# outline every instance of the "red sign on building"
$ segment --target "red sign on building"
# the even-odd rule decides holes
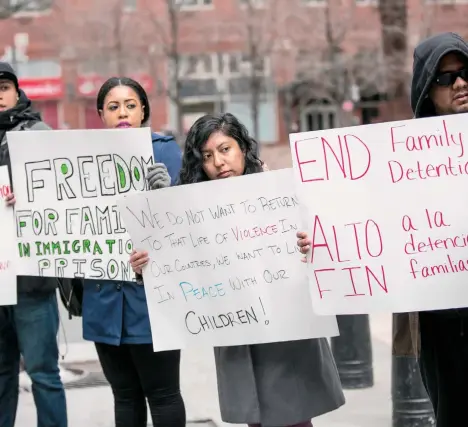
[[[88,97],[96,97],[101,86],[109,78],[98,75],[90,75],[88,76],[82,76],[78,77],[77,84],[77,92],[79,96]],[[153,82],[150,76],[146,74],[140,74],[136,75],[129,76],[140,83],[143,88],[148,92],[152,91],[153,86]]]
[[[65,90],[64,89],[64,84],[61,77],[57,78],[27,78],[19,79],[19,86],[31,100],[57,100],[63,98]]]

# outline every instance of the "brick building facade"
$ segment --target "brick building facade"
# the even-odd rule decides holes
[[[375,69],[372,53],[380,48],[380,30],[377,0],[330,0],[329,16],[325,12],[325,0],[180,0],[180,8],[171,20],[165,0],[110,0],[103,2],[88,0],[56,0],[52,8],[38,11],[31,2],[31,8],[3,21],[0,26],[0,54],[17,69],[23,87],[48,123],[55,128],[98,128],[102,125],[95,109],[95,98],[101,83],[110,75],[130,75],[139,80],[150,94],[152,109],[152,127],[156,130],[175,127],[177,123],[177,106],[167,94],[174,94],[171,84],[171,31],[175,22],[178,28],[176,40],[181,79],[178,97],[185,130],[199,115],[220,110],[235,113],[251,130],[253,126],[250,107],[252,57],[248,53],[253,44],[257,49],[257,66],[262,85],[258,103],[258,136],[262,143],[288,142],[286,122],[293,123],[292,129],[317,129],[337,125],[337,108],[323,101],[327,71],[317,66],[323,47],[327,42],[326,23],[335,34],[339,50],[354,58],[365,52],[361,59],[359,79],[366,79]],[[468,4],[462,0],[408,0],[408,38],[410,52],[420,39],[432,33],[450,30],[468,36],[464,18],[468,13]],[[382,120],[388,116],[388,106],[379,101],[379,78],[373,78],[372,85],[355,93],[346,89],[347,97],[353,98],[354,114],[358,122]],[[287,112],[283,89],[296,81],[301,72],[306,76],[317,69],[314,79],[319,86],[310,88],[307,100],[297,101],[293,110]],[[253,10],[246,5],[247,1],[255,3]]]

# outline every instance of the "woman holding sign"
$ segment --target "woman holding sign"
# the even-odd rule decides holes
[[[185,408],[180,392],[179,377],[180,351],[173,351],[154,353],[144,287],[139,284],[132,282],[85,280],[83,300],[83,334],[85,339],[94,341],[103,371],[112,388],[115,405],[115,427],[147,427],[147,401],[149,406],[154,426],[177,427],[185,427]],[[97,102],[98,113],[107,128],[136,128],[147,125],[150,115],[150,107],[147,95],[139,83],[129,78],[111,78],[105,82],[98,93]],[[147,178],[150,183],[163,171],[165,175],[164,185],[169,186],[179,173],[182,153],[173,138],[153,134],[152,138],[155,162],[160,162],[149,168]]]
[[[339,377],[326,338],[287,342],[215,348],[215,354],[220,404],[223,421],[230,423],[262,427],[272,426],[303,427],[311,426],[310,419],[334,410],[344,404],[344,398]],[[187,137],[180,178],[180,184],[188,184],[217,179],[222,179],[263,171],[263,164],[255,154],[255,141],[249,136],[246,128],[230,113],[217,116],[207,115],[197,120],[191,128]],[[136,272],[141,274],[142,268],[149,261],[147,252],[137,252],[131,258],[132,266]],[[154,188],[162,184],[154,181]]]

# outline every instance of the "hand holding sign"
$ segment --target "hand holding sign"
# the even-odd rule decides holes
[[[9,206],[14,206],[16,202],[16,199],[13,193],[10,193],[5,196],[5,201],[8,207]]]
[[[305,233],[298,236],[298,244],[302,253],[307,252],[309,277],[314,308],[319,314],[358,314],[379,311],[402,312],[468,307],[468,291],[465,285],[468,272],[466,222],[468,199],[464,197],[468,173],[468,161],[466,121],[468,116],[462,114],[392,123],[387,123],[296,134],[290,136],[298,195],[308,211],[303,218],[310,226],[307,240]]]
[[[127,197],[119,203],[120,210],[137,249],[130,259],[136,272],[147,262],[144,252],[149,253],[149,262],[143,271],[155,351],[183,348],[188,344],[205,343],[213,346],[238,345],[304,339],[337,334],[336,318],[316,317],[312,313],[305,266],[300,261],[295,235],[298,227],[299,207],[297,199],[291,191],[292,169],[278,171],[168,188]],[[207,194],[216,195],[210,199]]]
[[[133,251],[132,256],[131,254],[130,261],[131,265],[134,272],[140,275],[142,275],[142,269],[148,264],[149,260],[148,252],[144,251]]]

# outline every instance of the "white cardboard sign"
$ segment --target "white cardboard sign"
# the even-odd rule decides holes
[[[307,280],[306,264],[302,263],[296,245],[296,231],[299,226],[299,205],[292,186],[292,168],[240,177],[169,188],[125,197],[119,201],[121,212],[136,248],[149,251],[151,264],[143,271],[155,351],[184,348],[191,345],[229,346],[303,339],[338,335],[335,317],[318,317],[313,314]]]
[[[18,243],[17,249],[19,257],[18,272],[22,275],[61,277],[85,277],[91,279],[134,280],[134,275],[129,263],[129,256],[133,247],[117,208],[117,199],[121,195],[146,189],[145,177],[148,165],[154,162],[149,128],[136,129],[41,131],[24,131],[7,133],[12,165],[14,189],[17,200],[15,211],[15,226]]]
[[[296,188],[300,201],[307,209],[308,232],[313,242],[309,258],[309,274],[311,294],[315,311],[320,314],[353,314],[380,311],[399,312],[455,308],[468,306],[468,132],[468,115],[452,115],[426,119],[412,120],[305,133],[291,134],[290,139],[295,175]]]
[[[17,302],[17,287],[16,264],[16,260],[15,225],[13,213],[13,208],[6,205],[5,198],[11,191],[10,183],[7,166],[0,166],[0,221],[1,227],[0,252],[0,305],[15,305]]]

